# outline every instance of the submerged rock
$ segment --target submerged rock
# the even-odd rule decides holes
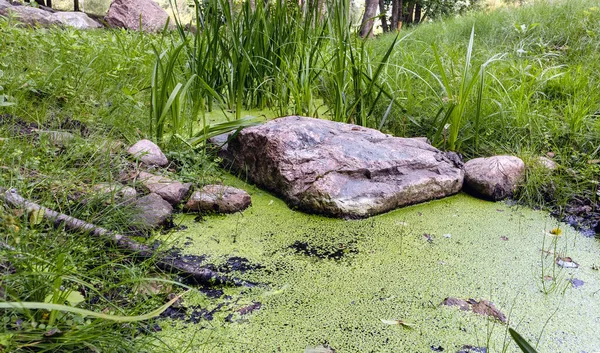
[[[447,306],[458,306],[460,310],[467,311],[471,311],[478,314],[491,317],[497,319],[503,323],[507,323],[507,318],[501,311],[497,309],[493,303],[487,300],[483,299],[477,301],[473,299],[465,300],[459,298],[449,297],[443,300],[441,304]]]
[[[404,206],[447,196],[458,192],[462,188],[463,172],[447,155],[419,139],[399,138],[386,135],[376,130],[348,124],[297,116],[292,116],[273,120],[263,125],[244,129],[230,141],[221,155],[224,159],[228,159],[238,171],[247,172],[250,180],[259,185],[282,196],[290,206],[312,213],[318,213],[336,217],[357,218],[370,216]]]
[[[184,197],[188,194],[191,184],[187,183],[184,184],[178,181],[172,180],[168,178],[144,172],[140,172],[138,175],[138,180],[152,193],[157,194],[172,205],[176,205],[183,201]]]
[[[507,322],[506,316],[501,311],[497,309],[493,303],[482,298],[479,302],[472,300],[470,302],[471,306],[471,310],[475,313],[485,316],[488,316],[496,319],[503,323]]]
[[[251,197],[246,191],[229,186],[219,185],[206,185],[201,190],[194,193],[193,194],[184,206],[185,211],[201,211],[227,213],[232,213],[244,210],[251,205]]]
[[[163,167],[169,163],[167,158],[158,146],[149,140],[144,139],[139,141],[133,145],[128,149],[128,153],[134,157],[140,159],[144,163],[148,165],[155,165]]]
[[[136,201],[135,206],[138,212],[134,217],[134,230],[142,233],[146,233],[161,226],[172,224],[172,215],[173,209],[171,205],[161,197],[154,193],[148,195],[141,198]]]
[[[113,0],[105,17],[106,22],[111,26],[121,28],[136,30],[142,30],[148,32],[157,32],[163,29],[169,18],[168,13],[155,2],[151,0]]]
[[[494,157],[472,159],[465,163],[464,167],[465,171],[465,189],[475,194],[495,201],[500,200],[512,195],[524,174],[525,166],[523,162],[520,158],[512,156],[492,156]]]

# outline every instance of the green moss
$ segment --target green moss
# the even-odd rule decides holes
[[[216,263],[228,256],[241,256],[263,265],[264,269],[239,276],[265,284],[255,289],[236,288],[228,291],[233,298],[224,301],[232,311],[253,301],[262,302],[261,309],[245,317],[235,314],[233,323],[226,323],[223,317],[196,325],[163,323],[165,339],[173,343],[193,340],[199,349],[209,342],[218,342],[220,351],[301,352],[307,347],[326,343],[340,352],[431,351],[430,346],[442,346],[447,352],[455,352],[463,345],[488,346],[494,351],[517,351],[505,332],[506,326],[472,313],[439,305],[446,296],[490,299],[510,318],[511,324],[529,340],[535,342],[542,331],[540,352],[595,351],[600,347],[598,332],[600,306],[597,297],[599,272],[592,269],[594,262],[599,265],[598,255],[600,247],[596,240],[585,238],[563,225],[561,238],[543,234],[559,225],[543,212],[478,200],[463,194],[428,203],[405,208],[365,220],[347,221],[305,214],[291,210],[278,198],[231,177],[226,183],[244,188],[252,194],[253,206],[241,214],[205,217],[205,222],[195,223],[192,216],[180,216],[189,229],[180,234],[183,243],[188,236],[194,244],[184,247],[186,253],[210,255]],[[322,250],[349,249],[340,260],[323,259],[298,253],[289,247],[297,241],[303,242]],[[563,269],[555,266],[552,256],[542,257],[542,247],[572,258],[581,265],[578,269]],[[416,325],[414,329],[385,325],[379,319],[400,319]],[[573,277],[583,280],[585,286],[575,289],[568,281]],[[543,275],[555,278],[544,286]]]

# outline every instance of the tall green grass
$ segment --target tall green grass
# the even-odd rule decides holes
[[[588,151],[593,159],[600,142],[599,126],[595,114],[599,107],[600,97],[595,87],[599,84],[597,38],[600,32],[598,2],[586,0],[539,2],[517,8],[500,9],[418,26],[406,32],[410,34],[391,56],[384,80],[390,83],[392,92],[401,99],[406,113],[397,112],[384,128],[396,134],[425,135],[441,146],[457,150],[468,156],[487,155],[497,153],[538,153],[550,150],[570,154],[570,150]],[[376,52],[383,53],[395,36],[386,35],[369,43]],[[405,116],[415,119],[420,125],[401,123]],[[446,140],[435,137],[443,134],[444,126],[449,123]],[[453,104],[455,109],[448,114],[450,121],[441,120]],[[380,105],[380,112],[386,108]]]
[[[597,178],[594,174],[598,167],[593,161],[600,158],[600,90],[600,47],[600,9],[598,1],[588,0],[568,1],[538,1],[516,8],[506,8],[472,14],[421,25],[404,32],[407,36],[392,54],[382,76],[392,93],[402,105],[403,109],[392,108],[382,130],[401,136],[428,136],[438,148],[457,150],[467,158],[500,154],[514,154],[533,162],[536,157],[551,152],[560,167],[557,172],[548,174],[531,164],[528,181],[517,197],[532,206],[551,205],[577,199],[586,204],[594,204]],[[388,34],[367,43],[376,55],[383,55],[396,36]],[[378,104],[375,116],[384,114],[387,108],[385,104]]]
[[[205,119],[206,113],[216,108],[232,115],[232,120],[227,126],[234,129],[247,125],[241,118],[243,111],[256,108],[275,110],[279,115],[297,114],[317,116],[325,103],[325,116],[333,120],[376,127],[379,121],[373,118],[378,102],[397,103],[380,76],[399,39],[395,39],[382,56],[374,56],[365,41],[357,36],[356,28],[350,20],[349,0],[333,0],[328,3],[326,12],[315,2],[294,3],[285,1],[259,2],[253,7],[247,1],[237,10],[226,0],[209,0],[201,3],[196,1],[195,31],[186,31],[186,25],[176,20],[178,36],[170,37],[169,49],[157,56],[153,86],[151,113],[154,130],[159,133],[161,140],[167,129],[172,135],[181,133],[182,118],[203,131],[211,128]],[[198,143],[200,138],[192,127],[186,134]],[[179,107],[187,107],[179,114]],[[169,115],[178,118],[164,119]]]

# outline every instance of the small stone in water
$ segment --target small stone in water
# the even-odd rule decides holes
[[[574,288],[578,288],[583,286],[585,282],[582,280],[575,278],[574,278],[570,280],[571,283]]]

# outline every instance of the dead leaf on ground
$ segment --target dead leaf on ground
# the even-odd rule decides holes
[[[335,353],[336,351],[332,348],[327,345],[321,345],[314,347],[310,347],[310,346],[305,349],[304,353]]]
[[[401,320],[392,320],[380,319],[382,323],[389,325],[397,325],[406,328],[412,328],[415,326],[414,324],[405,322]]]
[[[578,268],[579,266],[579,264],[578,264],[571,259],[573,258],[567,257],[557,257],[556,262],[557,265],[564,268]]]
[[[461,309],[459,310],[468,311],[470,308],[469,303],[463,299],[451,297],[447,297],[442,301],[441,305],[452,306],[457,306]]]

